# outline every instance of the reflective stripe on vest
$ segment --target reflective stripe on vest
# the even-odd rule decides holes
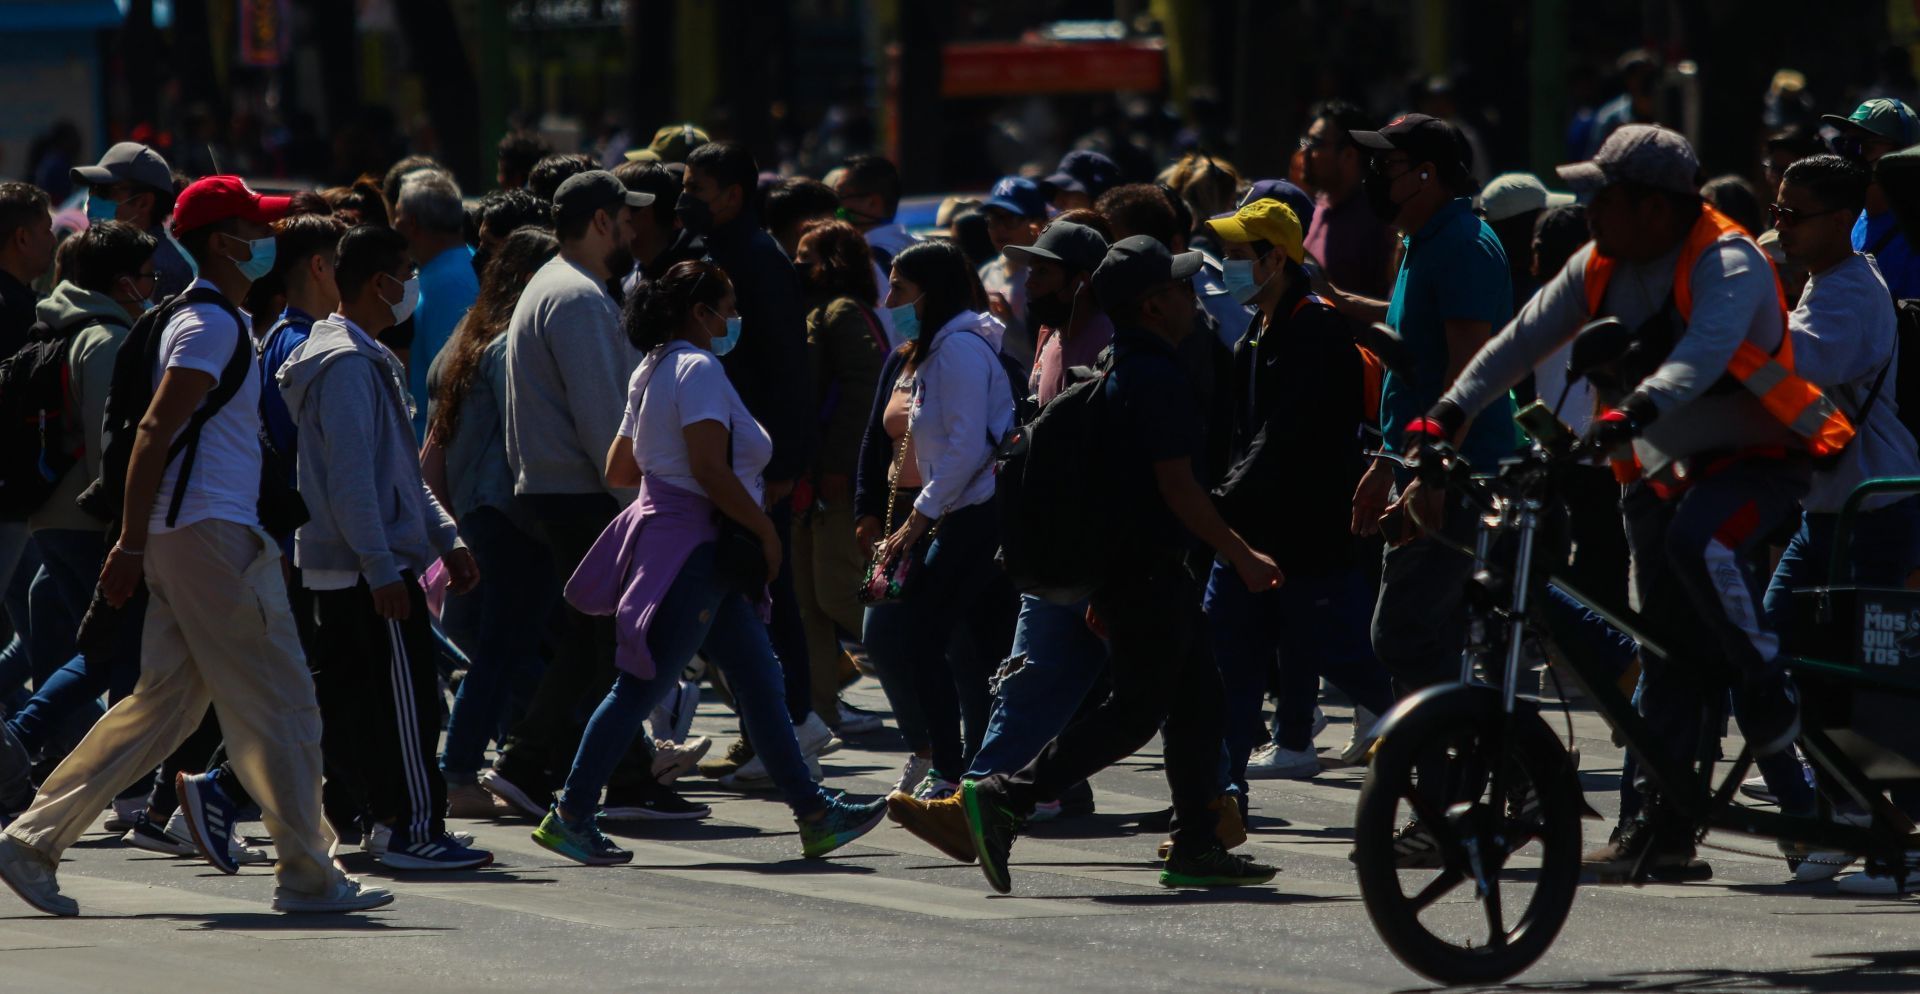
[[[1844,413],[1816,386],[1795,373],[1785,294],[1769,262],[1768,273],[1774,276],[1776,300],[1782,319],[1782,341],[1772,356],[1750,342],[1743,342],[1729,361],[1726,371],[1753,393],[1773,417],[1805,440],[1806,447],[1815,457],[1838,454],[1852,438],[1856,430]],[[1683,321],[1690,320],[1693,303],[1691,275],[1700,254],[1727,237],[1749,238],[1741,227],[1712,206],[1705,204],[1680,253],[1673,284],[1674,304]],[[1589,316],[1601,315],[1606,287],[1616,265],[1615,260],[1593,251],[1583,272]]]

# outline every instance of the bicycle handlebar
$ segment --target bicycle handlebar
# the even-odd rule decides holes
[[[1920,477],[1892,477],[1865,480],[1852,491],[1843,505],[1836,521],[1826,583],[1831,586],[1852,578],[1851,540],[1855,521],[1864,502],[1871,497],[1892,493],[1907,494],[1920,494]]]

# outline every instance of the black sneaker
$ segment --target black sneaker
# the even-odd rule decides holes
[[[1008,867],[1011,847],[1021,820],[1011,809],[1006,798],[984,781],[968,779],[962,782],[960,794],[974,845],[976,858],[990,886],[1000,894],[1010,893],[1011,885]]]
[[[1393,849],[1396,867],[1400,869],[1438,869],[1444,867],[1444,860],[1436,836],[1417,820],[1412,819],[1396,833],[1393,842]]]
[[[1643,868],[1646,879],[1658,882],[1696,882],[1712,879],[1711,865],[1697,858],[1697,851],[1689,835],[1681,827],[1656,828],[1645,816],[1623,822],[1617,826],[1608,844],[1583,857],[1583,869],[1593,873],[1600,883],[1633,883],[1636,867]]]
[[[1269,882],[1279,871],[1276,867],[1260,863],[1248,856],[1230,852],[1217,842],[1196,852],[1184,853],[1177,849],[1170,853],[1159,877],[1159,883],[1166,887],[1248,886]]]
[[[705,818],[711,814],[710,806],[688,800],[669,787],[657,783],[638,788],[609,789],[599,817],[603,822],[693,820]]]
[[[1764,758],[1789,748],[1798,736],[1801,728],[1798,689],[1784,673],[1770,673],[1765,676],[1747,680],[1739,690],[1736,711],[1740,728],[1755,758]]]

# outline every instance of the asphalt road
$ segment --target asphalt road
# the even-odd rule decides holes
[[[530,841],[526,821],[466,822],[499,857],[493,868],[455,875],[385,874],[360,852],[343,857],[351,871],[382,877],[400,896],[390,908],[359,917],[282,916],[266,910],[272,880],[264,867],[227,877],[196,861],[157,858],[94,832],[69,851],[60,876],[84,912],[72,921],[38,917],[0,890],[0,992],[307,992],[682,991],[1230,991],[1372,992],[1432,989],[1391,957],[1367,921],[1346,856],[1360,769],[1330,769],[1314,781],[1256,783],[1249,850],[1284,868],[1271,886],[1225,893],[1162,890],[1152,858],[1166,792],[1156,745],[1096,779],[1097,814],[1042,827],[1014,849],[1014,895],[992,895],[975,867],[953,863],[890,823],[824,862],[804,861],[786,809],[769,796],[723,792],[696,778],[683,786],[716,808],[711,820],[620,830],[638,856],[630,867],[587,869],[559,860]],[[1708,851],[1717,872],[1711,883],[1629,889],[1583,885],[1559,943],[1511,989],[1547,991],[1920,991],[1920,938],[1914,901],[1838,897],[1830,885],[1791,885],[1778,858]],[[852,742],[824,760],[829,783],[857,793],[878,793],[896,776],[891,732]],[[1611,813],[1618,760],[1597,718],[1575,714],[1590,801]],[[725,710],[709,700],[695,730],[721,737],[731,725]],[[1336,755],[1348,732],[1345,709],[1329,708],[1334,720],[1319,742]],[[852,695],[863,706],[885,706],[869,680]],[[1766,842],[1710,839],[1761,854]],[[1587,822],[1588,842],[1605,837],[1606,823]]]

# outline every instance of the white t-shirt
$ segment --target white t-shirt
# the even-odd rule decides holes
[[[150,533],[163,533],[204,520],[223,520],[258,527],[257,505],[261,474],[260,424],[258,412],[261,379],[257,362],[251,361],[251,342],[225,309],[213,304],[192,304],[179,309],[162,332],[153,380],[156,390],[165,369],[180,368],[202,371],[218,381],[237,347],[250,350],[241,387],[201,429],[195,461],[178,517],[171,528],[166,520],[185,452],[168,463],[156,494],[149,526]],[[207,280],[198,280],[190,288],[218,289]],[[250,322],[250,317],[241,309],[242,318]]]
[[[734,472],[758,504],[764,502],[764,469],[772,455],[771,437],[752,417],[727,377],[719,360],[707,351],[683,341],[673,341],[659,351],[648,355],[630,377],[628,400],[617,435],[632,440],[634,458],[645,473],[704,497],[708,495],[692,476],[683,428],[702,421],[716,421],[728,426],[732,434]]]

